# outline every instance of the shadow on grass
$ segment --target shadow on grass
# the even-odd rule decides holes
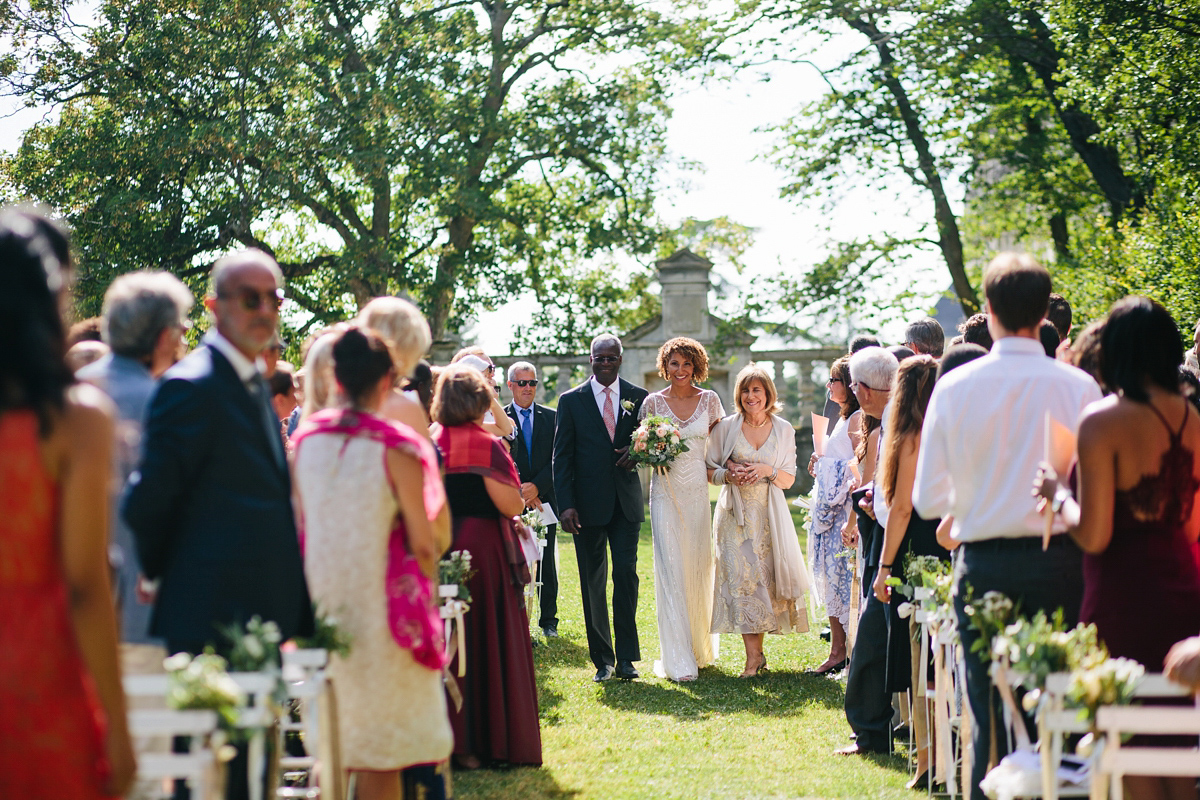
[[[578,789],[572,789],[561,786],[547,768],[523,767],[505,770],[490,770],[484,769],[467,772],[458,771],[454,773],[454,789],[457,797],[479,800],[490,798],[533,800],[559,800],[578,797],[581,793]]]
[[[773,672],[760,678],[743,679],[710,667],[701,670],[698,680],[682,684],[614,681],[604,684],[600,702],[615,710],[654,715],[669,715],[681,720],[703,720],[717,715],[742,712],[765,717],[781,717],[797,715],[806,707],[842,708],[844,691],[840,684],[822,677],[794,672]]]
[[[535,673],[538,691],[539,718],[542,724],[552,726],[560,724],[563,720],[559,708],[566,700],[566,696],[550,687],[554,671],[562,667],[579,668],[590,664],[587,650],[565,636],[553,639],[542,639],[540,644],[534,649]]]

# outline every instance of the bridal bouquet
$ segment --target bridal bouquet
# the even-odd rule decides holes
[[[671,420],[664,416],[649,414],[634,433],[629,451],[629,458],[639,465],[651,466],[661,474],[665,473],[673,461],[681,454],[690,449]]]

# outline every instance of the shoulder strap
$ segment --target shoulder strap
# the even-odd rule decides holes
[[[1181,438],[1183,431],[1186,426],[1190,412],[1186,406],[1183,420],[1178,431],[1174,431],[1164,414],[1151,402],[1146,403],[1160,420],[1166,428],[1169,435],[1173,441]]]

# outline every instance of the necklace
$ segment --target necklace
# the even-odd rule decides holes
[[[767,425],[770,421],[769,414],[768,417],[762,422],[758,424],[752,423],[748,417],[744,417],[744,422],[749,426],[756,429],[761,428]]]

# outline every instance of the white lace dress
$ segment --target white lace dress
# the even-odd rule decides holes
[[[294,462],[295,483],[301,502],[305,531],[305,569],[312,597],[323,612],[334,616],[353,641],[348,657],[331,657],[328,673],[336,686],[343,766],[350,769],[389,771],[419,764],[437,763],[449,757],[453,744],[441,674],[423,666],[395,642],[388,623],[385,584],[389,536],[398,508],[387,478],[384,444],[366,437],[347,437],[335,434],[314,434],[302,441]]]
[[[650,493],[650,513],[652,526],[656,600],[661,659],[653,665],[656,675],[678,681],[698,678],[698,669],[713,662],[717,658],[719,638],[710,632],[715,574],[715,556],[712,539],[711,516],[705,460],[705,449],[709,428],[725,414],[716,392],[703,389],[696,410],[688,420],[681,420],[672,412],[665,398],[657,393],[648,396],[641,409],[641,418],[654,414],[668,417],[679,429],[690,449],[675,460],[666,474],[653,474]]]

